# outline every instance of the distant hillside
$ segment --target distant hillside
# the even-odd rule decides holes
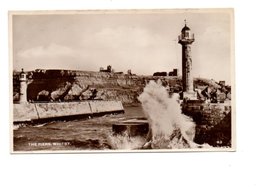
[[[182,89],[181,77],[173,76],[141,76],[118,73],[99,72],[83,71],[59,70],[37,70],[27,73],[30,81],[29,83],[27,92],[29,101],[62,101],[83,100],[92,99],[115,100],[119,100],[126,104],[133,104],[138,103],[137,97],[141,94],[146,84],[151,80],[156,80],[161,79],[163,85],[168,86],[172,92],[180,92]],[[206,79],[198,78],[194,80],[194,85],[202,87],[209,85],[217,88],[220,87],[216,82]],[[18,73],[15,73],[13,79],[13,83],[14,101],[17,100],[17,94],[19,91],[19,86]]]

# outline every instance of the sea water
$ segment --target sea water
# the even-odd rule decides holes
[[[56,121],[39,125],[16,127],[13,133],[13,142],[15,151],[60,150],[120,150],[143,149],[173,149],[196,148],[209,148],[209,145],[199,145],[193,142],[195,134],[195,123],[188,117],[181,113],[181,107],[179,101],[179,96],[176,94],[170,96],[166,88],[162,86],[160,81],[150,81],[145,87],[143,92],[138,98],[141,103],[141,106],[125,107],[125,114],[109,115],[87,119],[68,121]],[[114,136],[112,132],[112,124],[122,120],[136,117],[146,117],[149,123],[151,136],[145,137],[129,137],[127,134],[118,136]]]

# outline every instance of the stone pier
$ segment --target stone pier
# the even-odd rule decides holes
[[[46,119],[63,118],[67,117],[80,116],[92,116],[100,114],[115,113],[120,113],[125,112],[121,101],[106,101],[98,100],[96,101],[94,100],[92,101],[65,102],[35,103],[31,103],[13,104],[13,122],[24,122],[41,120]]]

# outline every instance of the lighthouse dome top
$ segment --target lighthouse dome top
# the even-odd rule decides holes
[[[183,32],[188,31],[190,31],[190,29],[191,28],[187,27],[186,23],[185,25],[182,29],[181,31]]]
[[[178,40],[180,40],[177,42],[184,45],[191,44],[193,43],[195,39],[194,38],[194,34],[190,32],[192,31],[190,29],[187,25],[186,20],[183,21],[185,21],[185,25],[182,29],[181,31],[181,35],[178,36]]]

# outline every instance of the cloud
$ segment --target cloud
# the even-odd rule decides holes
[[[52,43],[44,46],[38,46],[20,51],[19,50],[15,68],[21,69],[20,65],[30,70],[39,68],[46,69],[71,69],[75,70],[78,69],[96,71],[101,67],[105,67],[110,64],[117,71],[121,71],[125,72],[129,69],[138,74],[147,74],[151,75],[157,71],[171,71],[176,65],[176,56],[174,50],[173,42],[169,40],[169,36],[163,36],[156,34],[152,31],[139,27],[140,28],[133,27],[119,26],[117,27],[107,27],[102,29],[91,35],[88,34],[82,35],[82,40],[73,43],[67,46],[56,43]]]
[[[177,57],[173,55],[174,51],[173,41],[169,40],[170,36],[162,36],[155,33],[151,30],[147,30],[147,28],[126,26],[120,26],[111,28],[113,27],[102,28],[101,30],[90,36],[88,35],[84,36],[84,38],[82,46],[86,49],[88,53],[86,62],[87,61],[95,62],[99,67],[104,67],[109,64],[117,70],[126,72],[125,71],[131,68],[133,72],[140,74],[152,74],[156,71],[164,71],[162,70],[170,71],[174,67],[174,63],[172,59]],[[166,68],[169,64],[170,61],[170,67]]]
[[[166,33],[163,35],[150,29],[143,27],[137,27],[129,25],[125,26],[120,25],[113,27],[102,27],[98,30],[94,32],[84,32],[80,34],[81,38],[71,38],[67,40],[63,38],[59,41],[52,41],[53,43],[31,47],[30,48],[18,51],[14,67],[18,69],[24,68],[30,70],[39,68],[46,69],[62,69],[83,70],[98,71],[100,67],[105,67],[110,64],[115,71],[121,71],[126,72],[129,68],[134,73],[151,75],[157,71],[170,71],[175,68],[181,69],[181,47],[177,42],[173,42],[171,32]],[[202,76],[228,80],[230,69],[229,59],[230,53],[229,32],[224,28],[213,26],[208,26],[204,31],[195,36],[196,39],[192,47],[193,69],[195,77]]]
[[[54,43],[51,43],[51,44],[43,46],[38,46],[23,50],[18,51],[17,56],[14,63],[14,68],[18,70],[22,68],[26,70],[32,70],[40,68],[41,69],[77,69],[78,66],[80,70],[82,68],[77,63],[81,64],[78,59],[81,59],[79,51],[76,49],[66,46]]]
[[[230,74],[231,68],[230,60],[231,46],[230,31],[229,33],[228,28],[215,26],[207,27],[205,31],[199,35],[195,36],[196,39],[194,43],[194,47],[193,51],[196,56],[194,56],[194,66],[193,68],[195,76],[207,77],[213,78],[217,80],[226,80],[229,84],[231,80]]]
[[[67,56],[76,56],[76,52],[72,49],[66,46],[59,45],[54,43],[51,44],[47,46],[39,46],[28,49],[18,52],[18,57],[27,59],[28,58],[34,58],[51,57],[55,58]]]
[[[224,29],[220,27],[214,26],[210,26],[212,27],[207,27],[207,28],[203,34],[202,34],[200,39],[204,42],[203,43],[210,45],[210,47],[218,47],[222,50],[226,50],[226,48],[229,48],[230,44],[230,38],[229,31],[227,31]]]
[[[142,28],[128,27],[124,27],[120,26],[122,27],[110,28],[105,28],[100,31],[101,32],[96,33],[93,37],[98,43],[109,44],[113,48],[123,47],[124,48],[131,46],[140,47],[146,47],[151,45],[152,41],[159,37],[146,30]]]

